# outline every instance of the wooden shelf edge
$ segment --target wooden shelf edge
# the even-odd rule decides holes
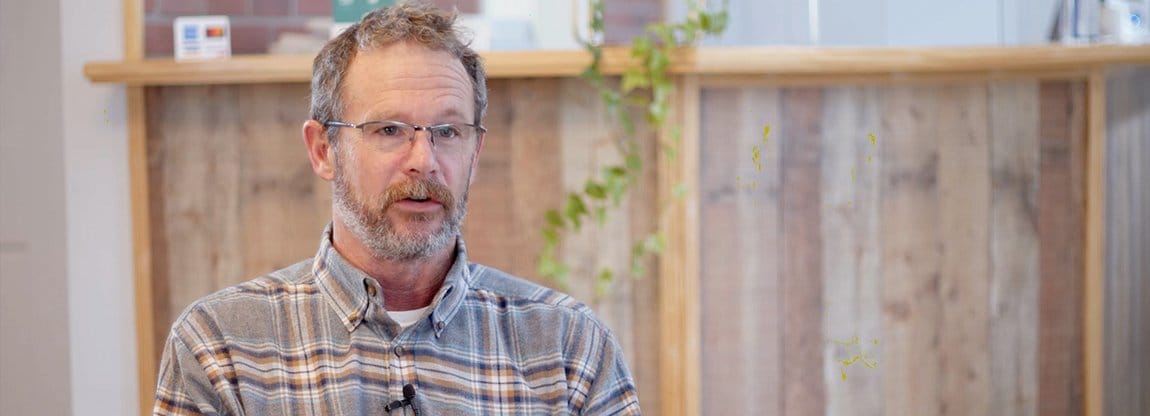
[[[859,74],[1062,70],[1117,64],[1150,64],[1150,45],[1093,45],[1085,46],[1038,45],[1032,46],[990,47],[876,48],[762,47],[710,47],[681,49],[672,56],[671,72],[678,74],[715,75],[757,74],[786,75],[836,75]],[[310,82],[312,55],[250,55],[221,60],[189,61],[179,62],[169,59],[109,62],[91,62],[85,65],[83,73],[94,83],[118,83],[135,86],[301,82]],[[501,51],[484,53],[489,78],[567,77],[579,75],[590,61],[589,54],[580,50],[559,51]],[[633,64],[626,47],[604,48],[603,73],[619,75]]]

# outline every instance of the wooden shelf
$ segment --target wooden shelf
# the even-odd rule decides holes
[[[1150,63],[1150,45],[1102,45],[1080,46],[1042,45],[1011,47],[879,48],[747,47],[711,47],[678,50],[674,55],[671,72],[682,74],[716,75],[753,74],[803,75],[837,75],[856,74],[1071,70],[1111,64]],[[93,62],[84,65],[85,75],[93,82],[145,86],[164,85],[310,82],[312,55],[249,55],[223,60],[180,62],[169,59],[151,59],[139,61]],[[577,76],[591,60],[584,50],[565,51],[505,51],[484,53],[489,78],[560,77]],[[620,74],[632,63],[627,48],[613,47],[604,50],[603,71],[608,74]]]

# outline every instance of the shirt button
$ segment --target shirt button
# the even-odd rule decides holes
[[[393,351],[396,356],[402,356],[404,352],[404,348],[400,345],[398,345],[394,347]]]
[[[374,286],[368,285],[367,288],[367,292],[370,297],[375,297],[376,295],[376,290]]]
[[[438,321],[436,324],[436,329],[438,330],[442,330],[445,326],[445,322],[443,321]]]

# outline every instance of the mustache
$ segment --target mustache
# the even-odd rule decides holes
[[[382,197],[383,206],[387,206],[399,201],[406,199],[431,199],[449,208],[454,207],[456,203],[453,194],[446,185],[429,178],[412,178],[407,180],[393,185],[387,188]]]

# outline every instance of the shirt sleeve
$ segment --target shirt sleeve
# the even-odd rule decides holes
[[[568,367],[578,369],[576,379],[573,406],[579,415],[641,415],[637,391],[631,374],[625,362],[621,347],[611,332],[596,321],[592,321],[581,338],[583,350],[578,363],[572,363]]]
[[[160,365],[153,409],[153,415],[220,415],[220,398],[214,389],[203,364],[199,361],[180,334],[180,319],[166,341]]]

